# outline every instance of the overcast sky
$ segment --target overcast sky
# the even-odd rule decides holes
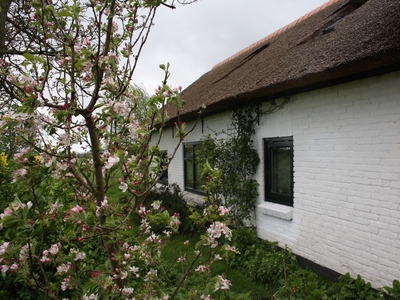
[[[176,9],[172,10],[165,7],[159,7],[149,39],[140,58],[134,81],[144,86],[148,93],[152,94],[163,78],[163,72],[158,68],[159,64],[171,62],[171,74],[169,83],[174,87],[181,86],[185,88],[211,69],[216,64],[290,23],[330,0],[200,0],[194,4],[183,6],[178,4]]]

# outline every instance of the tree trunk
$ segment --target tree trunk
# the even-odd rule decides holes
[[[4,51],[6,50],[5,47],[5,40],[6,26],[7,14],[12,0],[1,0],[0,3],[0,57],[2,56]]]

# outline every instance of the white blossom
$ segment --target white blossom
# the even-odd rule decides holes
[[[215,287],[214,291],[216,291],[220,289],[223,290],[228,290],[230,288],[231,284],[230,280],[222,278],[224,277],[220,275],[217,275],[218,279],[215,285]]]

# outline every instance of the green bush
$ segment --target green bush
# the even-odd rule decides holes
[[[314,272],[308,269],[303,268],[299,268],[295,268],[292,272],[287,272],[289,273],[286,279],[280,281],[281,285],[276,295],[276,299],[304,299],[315,300],[328,299],[327,290],[327,285],[332,284],[319,276]]]
[[[394,280],[391,288],[387,286],[383,287],[383,293],[390,295],[391,299],[396,300],[400,300],[400,281],[396,280]]]
[[[349,273],[347,273],[339,277],[339,282],[333,285],[331,291],[330,289],[331,295],[330,299],[351,300],[361,300],[359,299],[367,300],[371,300],[378,299],[382,298],[379,292],[373,289],[370,283],[366,283],[363,278],[359,274],[356,278],[352,278]]]
[[[143,203],[147,209],[155,201],[161,201],[161,206],[164,208],[172,215],[176,213],[179,214],[181,224],[178,230],[182,233],[190,233],[194,231],[194,225],[193,221],[189,218],[190,214],[190,210],[185,199],[181,190],[178,185],[174,183],[169,185],[164,185],[158,188],[152,190],[147,196]],[[157,224],[153,224],[157,226]]]
[[[281,282],[281,280],[286,278],[288,271],[292,268],[298,267],[297,262],[295,257],[288,248],[283,249],[279,248],[276,242],[261,241],[252,245],[241,255],[240,260],[241,268],[250,275],[253,279],[261,284],[268,284]]]

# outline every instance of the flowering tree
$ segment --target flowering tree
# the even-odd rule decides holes
[[[227,211],[224,207],[212,206],[199,218],[199,222],[209,226],[198,246],[198,250],[190,261],[179,280],[168,280],[169,270],[161,259],[161,251],[166,239],[177,229],[180,221],[177,215],[167,215],[156,201],[150,209],[141,205],[146,195],[154,186],[174,154],[164,158],[158,146],[160,140],[151,142],[152,134],[158,130],[161,138],[164,124],[167,119],[166,105],[181,107],[180,88],[172,88],[167,85],[169,65],[160,65],[165,74],[162,82],[147,104],[144,121],[139,122],[135,115],[138,93],[131,83],[138,60],[150,31],[157,9],[167,7],[172,8],[175,3],[158,0],[36,0],[27,1],[2,2],[0,24],[7,34],[0,42],[0,84],[11,109],[4,111],[0,127],[18,136],[19,149],[14,158],[16,165],[12,180],[17,188],[15,199],[0,216],[1,241],[0,248],[1,273],[8,278],[14,276],[15,280],[40,292],[45,299],[134,299],[169,299],[181,292],[191,273],[205,273],[208,264],[199,260],[204,247],[210,248],[217,258],[221,257],[218,251],[234,253],[238,250],[221,243],[230,240],[231,233],[224,221]],[[212,287],[190,290],[192,295],[212,300],[211,293],[229,289],[229,281],[221,276],[214,279]],[[156,235],[151,228],[151,215],[164,219],[165,235]],[[191,130],[178,125],[179,144]],[[130,217],[135,211],[141,216],[141,225],[135,228]],[[115,196],[115,189],[124,194],[124,201]],[[3,22],[6,8],[8,15],[7,22]],[[85,155],[79,155],[78,151],[85,151]]]

